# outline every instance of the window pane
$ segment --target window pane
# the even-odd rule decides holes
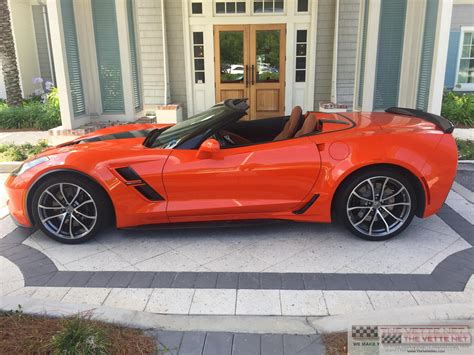
[[[474,58],[474,45],[471,45],[470,57],[473,58]]]
[[[299,56],[305,56],[306,54],[306,44],[297,44],[297,51],[296,55]]]
[[[225,13],[225,3],[223,2],[216,2],[216,13],[220,14]]]
[[[235,13],[235,2],[227,2],[226,5],[226,13]]]
[[[468,78],[469,64],[469,59],[461,59],[460,64],[458,78],[458,83],[467,83]]]
[[[196,72],[195,75],[195,83],[205,83],[205,73],[203,72]]]
[[[464,45],[462,48],[462,52],[461,57],[464,58],[468,58],[470,54],[470,52],[471,46],[469,45]]]
[[[297,42],[306,42],[307,40],[307,31],[305,30],[298,30],[297,33]]]
[[[284,7],[284,3],[283,0],[275,0],[275,6],[274,11],[277,12],[283,12]]]
[[[280,30],[270,30],[268,31],[256,31],[256,52],[257,74],[257,82],[279,82],[280,53]]]
[[[197,45],[199,46],[194,46],[194,56],[195,58],[204,57],[204,47],[201,45]]]
[[[195,70],[204,70],[204,59],[196,59],[194,60],[195,66]]]
[[[296,68],[299,69],[305,69],[306,67],[306,58],[304,57],[297,57],[296,60]]]
[[[305,70],[297,70],[296,73],[296,82],[305,82]]]
[[[307,12],[308,10],[308,0],[298,0],[298,4],[297,9],[298,12]]]
[[[202,3],[194,3],[193,1],[192,6],[192,14],[202,14]]]
[[[246,11],[246,3],[244,2],[237,2],[237,13],[245,13]]]
[[[228,32],[220,32],[219,35],[220,57],[221,69],[221,82],[243,82],[244,78],[243,55],[243,32],[239,31],[230,31]]]
[[[254,4],[254,11],[255,13],[259,13],[263,12],[263,2],[261,1],[255,1]]]
[[[472,33],[466,32],[464,33],[464,37],[463,44],[466,45],[471,44],[471,41]]]
[[[203,32],[193,32],[193,43],[196,44],[203,44]]]
[[[263,9],[264,7],[264,12],[272,12],[274,11],[273,4],[273,0],[264,0]]]

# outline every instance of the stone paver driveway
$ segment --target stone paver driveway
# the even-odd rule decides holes
[[[417,305],[472,302],[474,289],[474,251],[473,206],[469,199],[453,191],[439,214],[425,220],[418,219],[400,236],[386,242],[369,242],[357,239],[338,226],[279,222],[226,228],[159,229],[150,231],[108,230],[93,241],[79,245],[63,245],[49,239],[40,232],[16,228],[9,219],[1,220],[0,261],[1,293],[5,295],[25,295],[71,303],[82,303],[168,314],[243,315],[329,315]]]

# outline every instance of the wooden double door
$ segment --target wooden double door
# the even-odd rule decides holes
[[[249,119],[256,119],[284,115],[285,87],[285,80],[286,24],[266,24],[264,25],[215,25],[214,30],[216,97],[216,103],[231,98],[249,98]]]

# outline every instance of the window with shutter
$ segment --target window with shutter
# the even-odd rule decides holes
[[[426,7],[425,18],[421,56],[419,75],[417,98],[417,109],[423,110],[427,111],[430,89],[432,68],[436,30],[438,7],[438,0],[427,0]]]
[[[105,113],[124,113],[124,103],[122,79],[119,45],[117,27],[115,4],[115,0],[92,0],[92,8],[96,46],[99,79],[100,83],[102,102],[102,111]]]
[[[82,79],[81,72],[77,38],[73,4],[72,0],[61,0],[61,10],[63,25],[64,36],[70,87],[71,98],[73,109],[73,113],[75,117],[86,114]]]
[[[374,110],[382,110],[398,104],[398,95],[399,91],[401,67],[406,11],[406,0],[382,0],[381,4],[379,26],[379,33],[375,84],[374,101]]]
[[[142,108],[141,92],[140,83],[140,74],[138,64],[136,39],[135,34],[134,8],[134,0],[127,0],[127,10],[128,20],[129,34],[131,57],[132,81],[133,91],[134,107],[136,111],[140,111]]]

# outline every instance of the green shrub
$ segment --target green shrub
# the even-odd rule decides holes
[[[0,161],[22,161],[28,158],[38,154],[48,147],[47,141],[39,141],[38,144],[34,145],[28,143],[20,145],[10,144],[0,144]]]
[[[441,114],[445,117],[453,122],[457,126],[474,127],[474,94],[461,94],[459,95],[453,92],[446,92],[443,98],[442,106],[442,110]]]
[[[54,353],[64,355],[87,354],[107,354],[108,352],[109,344],[107,340],[106,332],[96,324],[90,322],[87,318],[79,316],[72,317],[74,318],[65,319],[63,329],[52,338],[51,345]]]
[[[20,106],[9,106],[5,103],[0,103],[0,129],[33,129],[46,130],[61,125],[59,103],[57,89],[53,88],[51,92],[44,97],[44,102],[34,99],[25,100]]]
[[[458,148],[458,155],[460,160],[474,160],[474,141],[457,139],[456,141]]]

